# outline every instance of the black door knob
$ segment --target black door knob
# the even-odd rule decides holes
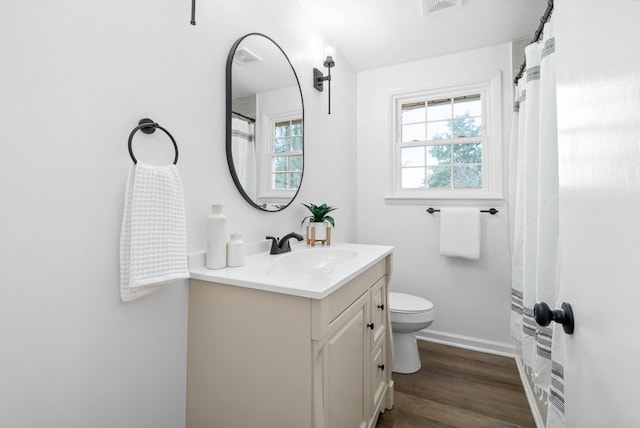
[[[368,323],[367,326],[369,328],[372,330],[374,330],[375,327],[374,323]]]
[[[574,330],[574,318],[571,305],[567,303],[562,303],[561,309],[557,310],[551,310],[549,306],[544,302],[541,302],[534,305],[534,317],[537,323],[541,326],[548,326],[552,320],[563,325],[563,330],[568,334],[573,334]]]

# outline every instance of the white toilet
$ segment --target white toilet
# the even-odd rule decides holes
[[[434,305],[428,300],[417,296],[401,293],[389,292],[389,310],[393,336],[395,360],[393,371],[399,373],[413,373],[419,370],[421,366],[416,339],[416,333],[421,330],[429,326],[435,318]]]

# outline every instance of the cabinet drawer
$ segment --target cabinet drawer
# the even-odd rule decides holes
[[[371,289],[371,315],[370,319],[374,326],[372,333],[371,350],[379,347],[384,336],[386,328],[386,316],[387,312],[386,291],[386,279],[384,276],[374,284]]]
[[[355,301],[366,292],[380,279],[386,274],[387,264],[386,259],[383,259],[367,270],[322,300],[312,300],[312,338],[317,341],[327,332],[329,325]]]
[[[373,406],[374,409],[379,409],[381,400],[383,399],[386,388],[386,379],[387,371],[392,368],[387,367],[386,361],[385,345],[383,340],[379,347],[378,347],[372,352],[371,381],[371,387]]]

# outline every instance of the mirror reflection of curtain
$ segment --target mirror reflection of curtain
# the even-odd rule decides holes
[[[254,124],[245,119],[237,118],[232,118],[232,155],[237,176],[241,183],[244,190],[251,199],[257,201],[257,175]]]

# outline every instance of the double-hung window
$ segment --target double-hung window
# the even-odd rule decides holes
[[[259,199],[261,203],[280,204],[286,204],[294,197],[301,183],[303,171],[303,123],[301,111],[271,115],[263,115],[261,129],[264,136],[264,144],[261,150],[259,187],[260,185]]]
[[[273,141],[271,177],[271,191],[290,190],[297,190],[300,185],[302,174],[303,159],[302,152],[302,118],[276,121],[273,128]]]
[[[394,94],[394,191],[392,199],[493,199],[502,197],[501,120],[500,75],[486,82],[475,84],[398,94]]]

